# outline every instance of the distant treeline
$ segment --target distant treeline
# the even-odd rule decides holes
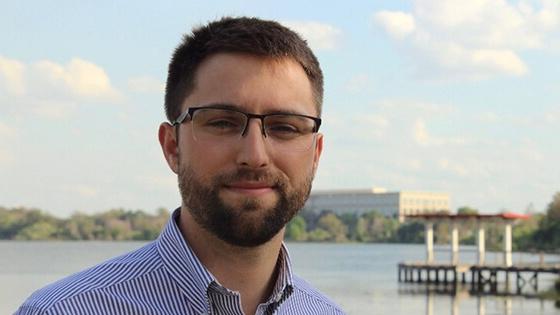
[[[77,212],[67,219],[57,218],[38,209],[15,208],[9,209],[0,207],[0,239],[11,240],[151,240],[156,238],[169,217],[169,211],[164,209],[158,209],[155,214],[149,214],[141,210],[134,210],[114,209],[101,213],[89,215]]]
[[[169,216],[169,210],[159,208],[154,215],[140,210],[113,209],[102,213],[88,215],[78,212],[67,219],[57,218],[37,209],[14,208],[10,209],[0,207],[0,239],[9,240],[151,240],[157,237]],[[400,224],[396,218],[389,218],[374,210],[360,215],[347,213],[342,215],[326,210],[319,213],[304,210],[289,222],[286,231],[286,239],[290,241],[335,242],[374,242],[419,243],[424,242],[424,224],[412,221]],[[513,245],[515,250],[533,250],[560,251],[560,192],[554,196],[545,213],[533,213],[530,219],[519,222],[513,229]],[[490,225],[486,230],[487,247],[496,250],[501,249],[503,242],[503,225]],[[475,244],[476,221],[465,223],[459,227],[460,243],[465,244]],[[434,242],[448,245],[450,241],[450,225],[444,222],[434,225]],[[467,207],[458,208],[458,213],[467,214],[476,214],[478,210]]]
[[[422,223],[413,221],[399,224],[398,219],[387,217],[376,211],[372,211],[359,215],[349,213],[338,215],[331,211],[324,211],[319,213],[304,211],[294,218],[288,225],[286,232],[286,239],[295,241],[368,242],[424,243],[424,227]],[[544,213],[532,213],[529,219],[518,222],[513,229],[513,249],[526,251],[539,250],[554,252],[560,252],[560,191],[555,195]],[[495,224],[486,226],[486,245],[490,250],[502,250],[504,229],[503,225]],[[476,244],[476,220],[471,220],[459,226],[460,244]],[[450,244],[450,223],[443,222],[434,225],[434,242],[442,244]],[[461,214],[477,214],[478,210],[468,207],[460,207],[457,212]]]

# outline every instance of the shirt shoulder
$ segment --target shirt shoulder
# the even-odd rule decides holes
[[[83,296],[99,290],[110,288],[121,283],[140,278],[158,269],[162,265],[154,241],[144,246],[129,253],[114,258],[59,280],[36,291],[26,300],[13,315],[44,315],[54,313],[53,308],[63,302],[71,301]]]
[[[303,279],[295,275],[293,277],[293,295],[287,300],[291,300],[295,305],[292,306],[303,312],[300,314],[327,314],[340,315],[345,314],[341,307],[321,292],[319,291]]]

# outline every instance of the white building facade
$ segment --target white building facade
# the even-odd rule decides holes
[[[372,188],[374,189],[340,190],[335,190],[312,192],[308,200],[305,205],[305,209],[317,212],[325,210],[330,210],[337,214],[350,213],[360,214],[376,210],[380,212],[386,216],[398,218],[402,221],[404,215],[413,214],[424,214],[450,211],[449,194],[445,193],[435,192],[405,191],[389,192],[381,188]]]

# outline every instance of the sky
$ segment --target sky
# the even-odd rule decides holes
[[[171,209],[181,205],[175,175],[168,169],[157,140],[158,125],[165,120],[163,108],[164,88],[169,59],[180,38],[194,27],[224,16],[253,16],[276,20],[294,29],[306,39],[318,57],[326,79],[322,131],[326,139],[313,190],[383,187],[391,191],[407,190],[449,192],[452,208],[471,206],[484,212],[544,210],[560,186],[560,0],[482,0],[286,1],[16,1],[0,1],[0,15],[0,207],[36,207],[63,218],[75,212],[93,213],[119,208],[153,211],[160,207]]]

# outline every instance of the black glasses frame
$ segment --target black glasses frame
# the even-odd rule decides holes
[[[236,109],[219,107],[220,106],[206,106],[204,107],[190,107],[177,118],[172,124],[172,125],[176,127],[185,122],[186,122],[187,117],[190,121],[197,110],[206,109],[213,109],[226,110],[243,114],[247,117],[246,124],[241,135],[241,136],[245,136],[247,132],[248,126],[251,119],[259,119],[261,122],[261,131],[264,137],[267,137],[265,130],[264,123],[264,118],[271,116],[282,116],[289,115],[308,118],[313,120],[316,123],[313,129],[313,133],[317,133],[321,124],[322,120],[319,118],[311,116],[301,114],[285,113],[259,114],[247,113]]]

